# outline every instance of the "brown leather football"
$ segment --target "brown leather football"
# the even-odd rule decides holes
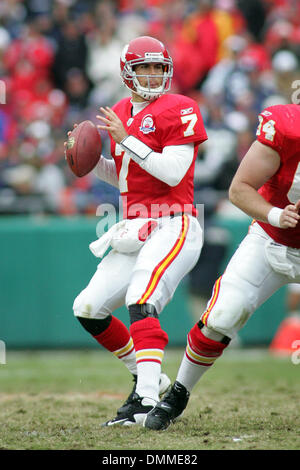
[[[65,153],[66,159],[71,170],[76,176],[81,177],[91,172],[98,162],[99,161],[102,149],[102,143],[100,135],[96,126],[92,121],[87,120],[80,123],[71,133],[68,137]]]

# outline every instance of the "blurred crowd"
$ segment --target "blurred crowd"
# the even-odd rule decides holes
[[[174,62],[174,75],[172,91],[193,97],[200,106],[209,138],[199,153],[195,174],[196,202],[205,203],[208,219],[226,193],[232,176],[239,162],[254,139],[258,113],[266,106],[291,102],[300,67],[300,2],[295,0],[19,0],[0,0],[0,214],[20,214],[39,213],[68,215],[77,214],[95,214],[97,206],[103,202],[118,205],[118,191],[97,179],[91,174],[81,178],[74,177],[65,162],[63,145],[67,131],[73,128],[73,123],[89,119],[94,122],[100,106],[111,105],[128,94],[119,77],[119,60],[122,47],[131,39],[140,35],[151,35],[163,41],[169,50]],[[106,135],[102,135],[104,156],[109,156],[109,143]]]

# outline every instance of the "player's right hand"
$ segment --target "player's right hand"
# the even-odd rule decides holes
[[[95,117],[104,123],[101,125],[96,125],[99,129],[108,131],[116,143],[120,144],[121,141],[128,136],[126,131],[121,120],[113,110],[107,106],[104,108],[100,106],[100,110],[105,116],[98,115]]]
[[[296,204],[291,204],[286,206],[283,211],[280,217],[280,227],[285,229],[290,228],[295,228],[297,225],[300,219],[299,211],[300,209],[300,199],[299,199]]]

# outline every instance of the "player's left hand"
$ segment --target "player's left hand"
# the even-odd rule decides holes
[[[126,132],[122,122],[114,111],[107,106],[105,108],[101,107],[99,109],[105,116],[97,115],[96,118],[103,122],[103,125],[96,125],[99,129],[108,131],[116,143],[120,143],[128,134]]]

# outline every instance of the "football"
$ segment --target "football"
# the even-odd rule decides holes
[[[72,171],[76,176],[80,177],[84,176],[93,170],[93,169],[99,161],[102,149],[102,143],[100,135],[96,126],[92,121],[87,120],[80,123],[71,133],[68,137],[65,153],[65,156],[69,166]]]

